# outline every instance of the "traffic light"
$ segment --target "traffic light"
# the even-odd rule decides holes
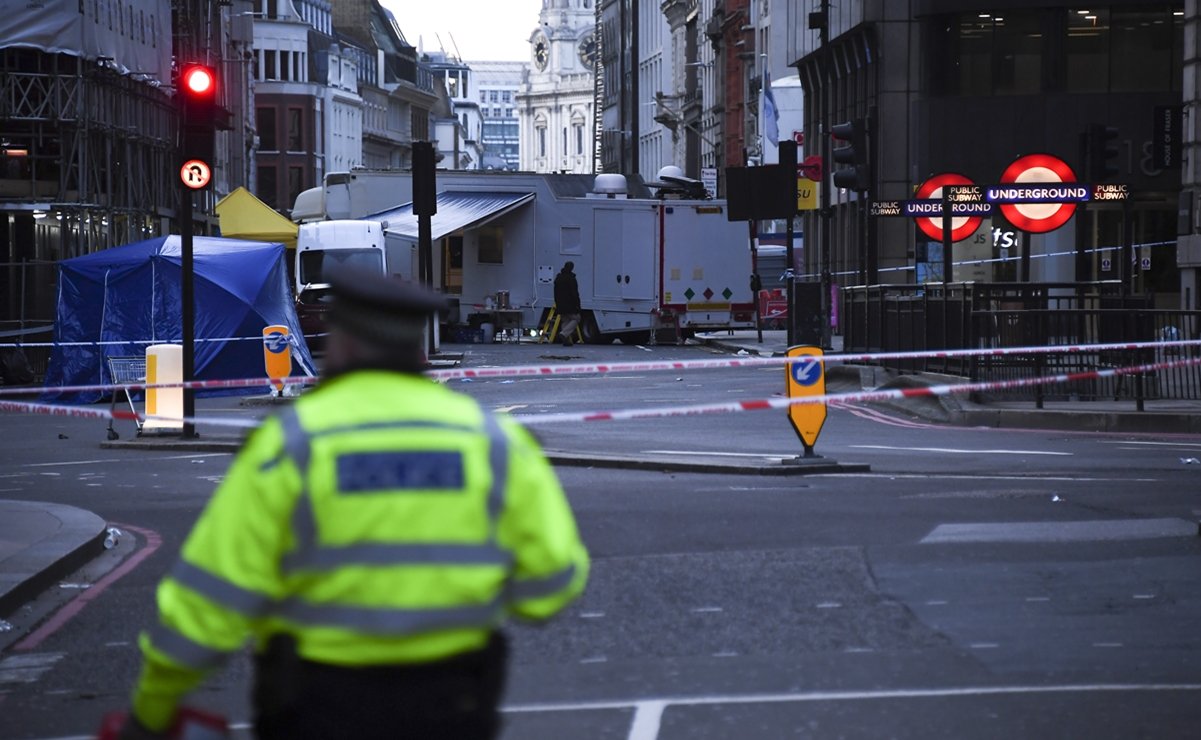
[[[869,164],[868,141],[868,128],[866,119],[858,118],[845,123],[832,126],[831,131],[834,139],[850,144],[833,150],[832,157],[835,163],[851,165],[851,167],[834,171],[833,182],[836,187],[862,192],[870,189],[872,177]]]
[[[214,163],[215,131],[224,123],[224,110],[217,104],[220,84],[216,68],[208,65],[188,63],[180,67],[177,89],[181,127],[180,133],[181,179],[184,185],[193,189],[201,189],[209,184]]]
[[[1118,156],[1119,151],[1116,145],[1111,145],[1110,141],[1116,138],[1119,133],[1118,129],[1100,124],[1093,124],[1088,126],[1087,133],[1087,179],[1092,183],[1100,183],[1119,173],[1118,167],[1109,161]]]

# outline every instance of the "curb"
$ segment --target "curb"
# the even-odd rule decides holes
[[[984,408],[955,411],[950,412],[950,424],[958,426],[1048,430],[1053,431],[1089,431],[1119,433],[1201,434],[1201,415],[1149,412],[1058,411]]]
[[[199,452],[238,452],[244,444],[244,439],[224,436],[190,440],[174,439],[167,439],[160,441],[154,441],[144,438],[134,438],[129,440],[109,441],[101,442],[99,448],[106,449],[144,450]]]
[[[543,452],[552,465],[560,467],[579,467],[671,472],[743,475],[778,476],[789,476],[870,472],[870,465],[858,463],[839,463],[833,459],[823,458],[816,462],[799,464],[750,465],[746,464],[676,460],[660,458],[624,456],[606,456],[547,450]]]
[[[0,574],[0,617],[6,617],[62,578],[73,572],[103,552],[107,526],[105,521],[90,511],[58,504],[5,500],[0,502],[8,510],[42,511],[61,521],[61,526],[55,534],[28,547],[3,561],[3,570]]]
[[[611,456],[551,450],[544,450],[545,455],[552,465],[562,467],[588,467],[669,472],[707,473],[746,475],[784,476],[870,472],[870,464],[840,463],[830,458],[821,458],[813,463],[756,465],[698,461],[684,461],[665,458],[611,455]],[[222,439],[184,441],[180,440],[158,442],[137,439],[126,441],[102,442],[100,446],[105,449],[119,449],[235,453],[241,449],[242,440],[226,438]]]

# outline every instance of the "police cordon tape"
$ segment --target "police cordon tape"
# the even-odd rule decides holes
[[[34,342],[0,343],[0,349],[46,347],[93,347],[131,345],[180,344],[183,339],[153,339],[151,340],[117,340],[95,341],[59,342]],[[264,337],[260,335],[256,337],[196,338],[194,343],[230,342],[247,341],[263,341]],[[304,335],[306,339],[325,337],[328,333]],[[288,340],[290,344],[295,344],[295,338],[289,334]]]
[[[1201,357],[1125,367],[1013,380],[938,385],[915,388],[880,390],[788,398],[775,398],[685,406],[546,414],[516,414],[509,417],[524,425],[578,422],[632,420],[787,408],[794,405],[826,404],[839,405],[928,396],[940,396],[961,393],[982,392],[1062,382],[1070,382],[1115,377],[1201,364]],[[262,423],[257,420],[211,417],[172,417],[138,414],[133,412],[97,410],[55,405],[0,401],[0,410],[45,415],[122,420],[156,420],[241,428],[254,428]]]
[[[603,363],[585,363],[556,365],[522,365],[490,368],[430,370],[424,375],[435,380],[540,377],[559,375],[713,369],[743,367],[782,366],[815,361],[810,356],[794,357],[739,357],[717,360],[678,360],[653,362]],[[825,363],[867,362],[883,360],[942,359],[1071,353],[1084,353],[1138,350],[1161,350],[1176,347],[1201,347],[1201,340],[1168,340],[1168,341],[981,349],[935,350],[882,353],[859,353],[826,355],[820,360]],[[44,387],[41,392],[70,392],[188,388],[205,390],[267,387],[276,381],[288,385],[306,385],[320,382],[318,377],[294,376],[285,378],[260,378],[212,380],[148,384],[144,383],[98,384]],[[0,388],[0,396],[29,394],[29,388]]]

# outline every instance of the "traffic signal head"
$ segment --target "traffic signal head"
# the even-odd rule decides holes
[[[197,125],[212,125],[217,108],[218,79],[216,69],[207,65],[189,63],[181,66],[178,87],[186,124]]]
[[[852,165],[848,168],[833,172],[833,182],[836,187],[862,192],[870,189],[871,176],[868,152],[868,129],[866,120],[859,118],[848,122],[831,126],[831,132],[834,139],[849,143],[849,146],[833,149],[832,158],[835,163]]]
[[[219,81],[216,68],[208,65],[188,63],[180,66],[177,84],[178,108],[180,119],[180,134],[179,147],[181,166],[180,174],[183,185],[193,189],[207,188],[214,164],[215,132],[218,127],[225,128],[222,124],[224,110],[218,105]]]
[[[1090,182],[1100,183],[1118,174],[1119,170],[1115,163],[1111,162],[1120,154],[1116,144],[1111,143],[1119,134],[1118,129],[1100,124],[1093,124],[1088,127],[1087,134],[1088,169],[1087,178]]]

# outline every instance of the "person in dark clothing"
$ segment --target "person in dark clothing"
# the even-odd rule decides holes
[[[565,346],[572,346],[574,342],[572,336],[580,322],[581,306],[578,284],[573,270],[574,262],[567,261],[555,279],[554,290],[555,309],[562,319],[561,328],[561,343]]]

